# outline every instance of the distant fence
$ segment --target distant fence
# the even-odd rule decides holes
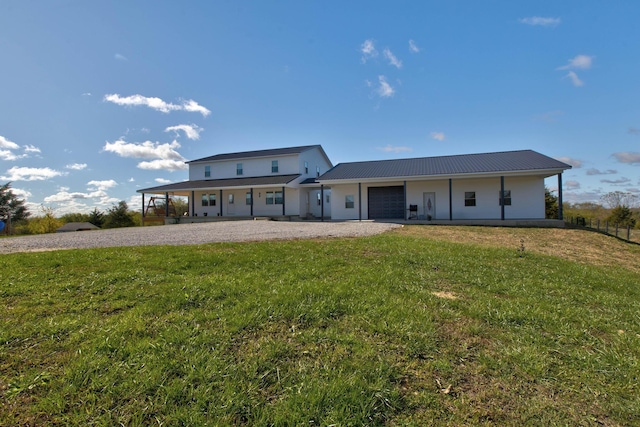
[[[607,221],[602,221],[598,219],[585,218],[580,216],[574,217],[565,217],[565,223],[572,228],[582,228],[589,229],[619,238],[631,242],[640,243],[640,230],[634,229],[628,226],[621,226],[618,224],[612,224]]]

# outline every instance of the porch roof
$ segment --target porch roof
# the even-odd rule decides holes
[[[519,174],[543,175],[550,176],[572,167],[567,164],[531,150],[515,151],[433,157],[346,163],[339,164],[317,179],[321,182],[336,182],[352,180],[376,180],[393,178],[428,179],[456,176]]]
[[[281,186],[288,184],[298,178],[301,174],[251,177],[205,180],[197,180],[185,181],[137,190],[138,193],[146,193],[159,194],[169,192],[185,192],[202,190],[219,189],[238,188],[242,187],[247,188]]]

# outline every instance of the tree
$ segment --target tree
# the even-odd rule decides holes
[[[558,219],[558,197],[552,194],[552,193],[549,189],[545,187],[545,209],[546,215],[545,213],[546,218],[551,219]]]
[[[104,224],[105,220],[105,215],[101,212],[96,209],[98,208],[94,208],[94,210],[89,214],[88,218],[88,222],[100,228],[102,228]]]
[[[0,220],[5,221],[6,222],[11,216],[11,221],[19,221],[27,218],[31,215],[26,206],[24,205],[25,201],[18,199],[16,195],[10,190],[11,186],[10,182],[0,187]]]
[[[51,233],[56,232],[57,229],[63,225],[63,221],[60,220],[55,217],[53,209],[42,206],[41,209],[43,215],[31,219],[28,224],[28,229],[31,234],[40,234]]]
[[[621,205],[612,209],[611,213],[607,219],[610,224],[617,224],[620,226],[624,227],[628,226],[634,228],[636,221],[630,208],[626,206]]]
[[[614,191],[601,196],[601,200],[612,209],[619,207],[624,207],[631,208],[635,207],[638,202],[638,197],[633,194],[628,192]]]
[[[128,204],[124,201],[120,201],[118,204],[109,209],[108,209],[103,226],[105,228],[113,228],[128,227],[135,226],[135,223],[131,215],[128,210]]]
[[[89,222],[89,215],[84,213],[69,213],[61,216],[60,218],[65,224],[75,222]]]

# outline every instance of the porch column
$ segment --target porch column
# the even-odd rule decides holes
[[[407,184],[406,179],[403,183],[403,195],[405,207],[404,212],[404,219],[406,220],[408,219],[407,214]]]
[[[169,216],[169,194],[167,191],[165,194],[165,217],[168,218]]]
[[[449,181],[449,220],[451,221],[453,220],[452,207],[452,178],[450,178]]]
[[[282,190],[282,215],[285,216],[285,188],[283,185]]]
[[[504,196],[504,176],[500,176],[500,188],[501,186],[500,193],[500,198],[501,216],[501,220],[505,220],[505,215]]]
[[[195,214],[195,191],[192,191],[191,194],[191,216],[194,216]]]
[[[142,218],[146,217],[145,216],[145,195],[146,194],[142,193]]]
[[[324,219],[324,185],[321,184],[320,195],[321,193],[321,220],[323,223]]]
[[[361,193],[361,183],[358,183],[358,194],[359,212],[359,221],[362,221],[362,212]]]
[[[223,214],[223,191],[224,190],[220,189],[220,198],[219,203],[220,207],[220,211],[219,213],[222,218]]]
[[[253,188],[251,188],[250,191],[250,199],[251,197],[250,203],[251,201],[250,208],[250,216],[252,216],[254,215],[253,208],[253,201],[254,195]]]
[[[562,172],[558,174],[558,218],[559,220],[563,220],[563,202],[562,183]]]

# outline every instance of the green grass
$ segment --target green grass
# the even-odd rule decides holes
[[[0,425],[164,425],[417,425],[640,425],[640,275],[623,268],[595,267],[509,248],[491,248],[393,233],[368,238],[199,245],[188,247],[146,247],[64,251],[4,255],[0,260]]]

